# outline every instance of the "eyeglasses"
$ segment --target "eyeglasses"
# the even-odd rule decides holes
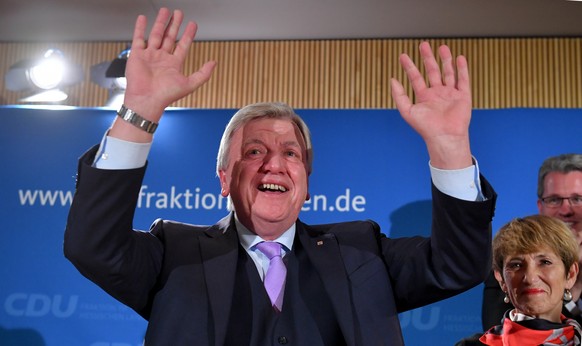
[[[552,196],[541,198],[542,203],[546,206],[550,208],[557,208],[562,206],[564,200],[568,200],[570,204],[571,207],[582,207],[582,196],[578,195],[573,195],[575,196],[566,197]]]

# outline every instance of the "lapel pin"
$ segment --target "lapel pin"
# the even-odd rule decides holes
[[[318,240],[316,244],[319,246],[323,245],[324,242],[321,240],[319,240],[319,242]]]

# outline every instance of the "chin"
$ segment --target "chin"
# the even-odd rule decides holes
[[[546,315],[551,314],[550,308],[545,306],[541,306],[542,304],[536,305],[538,304],[534,305],[533,304],[528,306],[523,309],[519,309],[517,310],[526,315],[534,317],[538,317],[542,315]]]
[[[289,215],[284,214],[280,213],[254,213],[252,217],[255,219],[258,219],[263,220],[267,222],[274,223],[280,223],[284,222],[289,219]]]

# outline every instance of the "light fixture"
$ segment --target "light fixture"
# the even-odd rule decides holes
[[[92,82],[108,90],[109,94],[105,107],[119,108],[123,102],[123,99],[127,83],[125,76],[125,68],[130,52],[130,48],[128,48],[123,51],[112,61],[106,61],[92,66],[90,73]]]
[[[71,86],[83,81],[83,70],[81,66],[70,62],[59,49],[48,49],[40,59],[26,59],[18,62],[11,66],[5,76],[5,85],[8,90],[20,92],[27,91],[33,93],[19,100],[21,102],[44,103],[58,103],[66,100],[69,96],[61,89],[65,87]]]

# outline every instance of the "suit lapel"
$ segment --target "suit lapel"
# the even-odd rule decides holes
[[[230,215],[222,219],[217,225],[206,232],[209,237],[201,237],[200,242],[202,258],[205,272],[205,276],[210,305],[214,322],[215,336],[215,345],[223,345],[228,326],[229,316],[232,300],[238,256],[238,236],[233,222],[232,213]]]
[[[330,299],[346,341],[347,345],[355,345],[355,337],[353,313],[351,306],[351,302],[349,290],[348,280],[340,253],[338,241],[333,234],[315,232],[312,230],[308,230],[306,225],[298,221],[296,230],[298,237],[306,252],[310,260],[319,274]]]

